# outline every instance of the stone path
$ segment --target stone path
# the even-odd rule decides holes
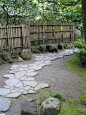
[[[57,59],[58,58],[65,56],[63,55],[68,55],[73,54],[73,53],[78,51],[78,49],[67,49],[69,50],[65,50],[58,53],[51,53],[45,54],[41,54],[34,59],[37,61],[32,64],[18,65],[13,65],[9,70],[9,74],[4,75],[2,76],[9,79],[5,81],[5,85],[4,88],[0,88],[0,95],[3,96],[11,98],[15,98],[21,95],[21,94],[34,93],[40,89],[44,88],[49,87],[49,84],[45,83],[38,83],[40,82],[36,81],[35,76],[39,74],[38,71],[39,70],[43,68],[44,66],[51,65],[53,60]]]
[[[3,88],[0,88],[0,95],[8,98],[15,98],[21,95],[22,94],[35,93],[39,90],[43,88],[49,87],[49,84],[47,83],[38,83],[40,82],[36,81],[35,76],[39,74],[38,70],[42,69],[45,66],[51,65],[53,60],[60,58],[66,55],[70,55],[74,53],[74,52],[78,52],[78,49],[66,49],[68,50],[61,51],[57,53],[51,53],[36,55],[35,62],[31,64],[19,65],[15,65],[11,66],[11,68],[9,70],[9,74],[3,75],[3,77],[8,78],[5,82],[5,84]],[[0,114],[1,115],[6,115],[4,114]]]

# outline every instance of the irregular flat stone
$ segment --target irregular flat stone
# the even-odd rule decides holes
[[[30,77],[25,79],[27,81],[35,81],[35,78],[34,77]]]
[[[16,71],[10,70],[9,69],[9,74],[14,74],[15,72]]]
[[[38,72],[29,72],[31,73],[26,73],[26,76],[34,76],[38,75]]]
[[[24,68],[19,68],[19,71],[24,71]]]
[[[10,89],[10,86],[5,85],[4,88]]]
[[[37,92],[33,90],[29,90],[29,94],[33,94]]]
[[[34,72],[36,71],[31,69],[30,71],[30,69],[26,72],[29,73]]]
[[[12,90],[15,88],[13,87],[9,88]]]
[[[22,93],[26,91],[23,89],[20,90],[21,94]]]
[[[7,79],[9,80],[5,81],[5,84],[9,86],[13,86],[19,82],[19,80],[17,79]]]
[[[27,90],[31,89],[31,86],[28,86],[24,87],[25,90]]]
[[[28,68],[28,65],[26,64],[21,66],[23,67],[21,68]]]
[[[23,77],[26,73],[26,71],[23,71],[15,73],[15,77],[18,78],[19,78]]]
[[[49,86],[49,84],[45,83],[39,83],[34,89],[35,91],[36,89],[36,91],[41,89],[44,88],[48,88]]]
[[[21,95],[23,93],[19,92],[14,92],[16,93],[12,93],[5,96],[7,97],[12,98],[15,98]]]
[[[20,91],[20,89],[15,89],[11,90],[11,93],[14,93]]]
[[[17,68],[19,66],[17,65],[12,65],[11,67],[13,68]]]
[[[38,86],[38,82],[34,81],[23,81],[24,84],[27,85],[34,87],[36,87],[37,84]]]
[[[27,77],[21,77],[20,79],[21,81],[27,79]]]
[[[8,110],[9,110],[9,109],[11,105],[11,101],[10,100],[6,98],[0,97],[0,112],[4,111],[2,112],[4,112]],[[4,114],[5,113],[1,114],[4,115]]]
[[[25,91],[21,93],[25,94],[28,94],[30,92],[28,91]]]
[[[22,87],[23,85],[23,83],[21,82],[18,83],[13,86],[18,87]]]
[[[4,96],[10,93],[11,90],[9,89],[4,88],[0,88],[0,95]]]
[[[14,75],[15,74],[5,74],[7,75],[3,75],[3,77],[11,79],[15,78]]]
[[[43,68],[40,66],[32,66],[28,68],[34,70],[39,70]]]

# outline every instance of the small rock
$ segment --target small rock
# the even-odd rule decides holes
[[[26,107],[21,110],[21,115],[37,115],[37,107],[35,102],[29,102],[28,106],[27,104]]]
[[[10,100],[6,98],[0,97],[0,112],[9,110],[11,103],[11,101]],[[4,115],[5,114],[0,114],[0,115]]]
[[[46,45],[48,51],[51,52],[57,52],[58,51],[58,47],[57,44],[50,44]]]
[[[43,102],[42,101],[41,108],[41,115],[58,115],[60,108],[61,104],[59,100],[60,99],[52,98],[54,97],[49,97],[48,99]]]
[[[20,62],[25,61],[20,57],[18,57],[18,61]]]
[[[21,57],[25,60],[30,60],[31,58],[31,51],[28,49],[24,49],[23,51],[22,49],[20,56],[21,54]]]

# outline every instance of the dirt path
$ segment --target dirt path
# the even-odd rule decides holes
[[[81,87],[84,82],[80,76],[73,71],[69,70],[66,65],[66,60],[70,59],[75,56],[73,55],[69,55],[71,56],[64,56],[64,58],[60,58],[55,60],[52,65],[43,67],[43,69],[38,72],[40,73],[36,76],[36,80],[40,82],[50,83],[49,84],[51,85],[50,88],[44,89],[40,92],[36,94],[30,94],[26,95],[26,97],[31,99],[35,99],[39,98],[40,94],[41,94],[46,91],[51,91],[56,93],[60,92],[59,93],[63,94],[66,98],[70,97],[78,100],[80,96],[81,94],[82,96],[83,90],[82,91]],[[28,103],[28,101],[24,98],[21,96],[16,99],[11,99],[12,103],[11,107],[9,111],[7,111],[6,115],[21,115],[21,111],[22,107]],[[3,75],[7,73],[8,73],[9,69],[13,64],[7,64],[5,65],[1,65],[0,68],[0,88],[4,86],[4,82],[6,79],[7,78],[3,78]],[[19,62],[16,64],[28,64],[33,62],[34,60],[34,54],[32,60],[29,61]]]

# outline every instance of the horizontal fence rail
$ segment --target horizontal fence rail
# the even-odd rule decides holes
[[[62,42],[67,42],[74,41],[74,26],[73,26],[69,23],[63,23],[55,21],[56,22],[46,21],[35,21],[37,22],[30,21],[32,22],[27,22],[27,23],[21,26],[14,26],[0,27],[0,51],[8,51],[12,52],[18,50],[19,48],[19,50],[23,49],[30,48],[30,44],[33,45],[37,45],[46,44]]]

